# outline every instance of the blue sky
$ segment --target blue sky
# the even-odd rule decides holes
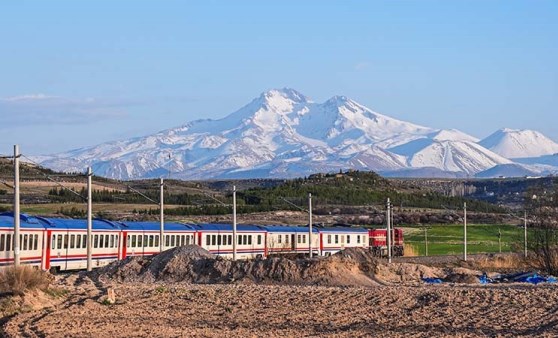
[[[393,117],[436,128],[456,128],[478,137],[484,137],[502,127],[535,129],[558,141],[558,1],[196,1],[8,1],[0,2],[0,153],[11,153],[13,143],[19,143],[26,154],[47,154],[112,140],[144,135],[201,118],[220,118],[242,106],[268,88],[293,87],[318,102],[337,94],[345,95],[377,111]]]

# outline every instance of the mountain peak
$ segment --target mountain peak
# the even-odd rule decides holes
[[[285,87],[278,89],[271,89],[262,93],[260,96],[261,99],[267,102],[271,102],[279,100],[289,100],[298,103],[310,102],[308,98],[299,92],[291,88]]]
[[[537,131],[525,129],[521,130],[506,128],[502,128],[479,142],[480,145],[493,151],[502,156],[510,158],[521,158],[534,157],[552,154],[558,152],[558,144],[541,133]]]

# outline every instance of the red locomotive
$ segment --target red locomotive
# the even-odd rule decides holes
[[[374,255],[379,256],[387,256],[387,229],[370,229],[369,232],[369,246]],[[399,228],[392,229],[391,243],[392,256],[403,256],[404,252],[403,237],[403,230]]]

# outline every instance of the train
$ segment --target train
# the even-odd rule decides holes
[[[113,221],[95,218],[92,222],[92,267],[100,267],[131,256],[149,256],[159,253],[161,243],[164,250],[186,245],[197,245],[216,255],[228,258],[233,257],[233,241],[236,241],[236,254],[239,259],[265,258],[269,256],[291,254],[308,255],[311,246],[314,256],[328,256],[346,248],[358,247],[370,250],[377,256],[387,255],[386,229],[369,229],[349,227],[313,227],[311,237],[307,226],[261,225],[242,224],[237,226],[236,240],[233,236],[233,225],[226,224],[164,222],[164,239],[160,238],[159,222]],[[20,262],[43,270],[60,271],[85,269],[87,265],[87,220],[77,219],[49,218],[20,214]],[[9,212],[0,214],[0,267],[14,265],[13,237],[14,233],[14,214]],[[395,228],[392,234],[392,252],[394,256],[403,255],[403,231]]]

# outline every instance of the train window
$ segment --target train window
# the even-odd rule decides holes
[[[285,243],[288,244],[289,242],[289,235],[287,235],[289,234],[285,235]]]
[[[136,235],[132,235],[131,238],[131,247],[136,247],[137,243],[136,242]]]
[[[151,247],[154,247],[154,237],[155,236],[151,235],[149,237],[149,245],[147,246]]]
[[[108,235],[106,236],[102,234],[100,236],[100,246],[98,247],[102,248],[106,247],[105,244],[105,237],[108,237]]]
[[[330,244],[331,244],[331,235],[328,235],[327,238],[327,243]]]
[[[232,245],[232,235],[228,235],[228,245]],[[193,240],[192,243],[193,244],[194,244]]]
[[[185,241],[186,241],[185,244],[188,245],[190,244],[190,237],[191,236],[187,235]]]
[[[306,243],[306,235],[303,235],[302,238],[302,243]]]
[[[114,235],[110,234],[112,235],[108,235],[110,236],[110,241],[109,246],[110,248],[114,248]]]
[[[155,238],[155,247],[159,247],[160,246],[159,243],[159,237],[160,239],[159,235],[156,235]]]
[[[169,235],[165,235],[165,245],[166,247],[170,246],[170,237]]]
[[[126,242],[126,247],[130,247],[130,242],[131,236],[129,235],[128,234],[126,240],[127,244]]]
[[[210,245],[210,235],[206,235],[206,245]]]
[[[357,243],[358,243],[362,242],[359,240],[361,240],[361,236],[358,236],[357,234]]]
[[[301,234],[297,235],[297,243],[301,243],[301,235],[299,235]]]
[[[7,234],[6,237],[6,251],[11,251],[12,243],[12,236],[11,234]]]
[[[350,235],[347,235],[347,239],[346,243],[349,244],[350,244]]]
[[[335,244],[338,244],[339,242],[339,236],[337,235],[335,235]]]
[[[249,237],[248,235],[244,235],[243,238],[243,243],[244,245],[248,244],[248,237]]]
[[[257,238],[257,244],[260,245],[261,245],[261,235],[258,235]]]
[[[55,236],[57,237],[57,242],[56,240],[57,246],[56,244],[56,249],[62,249],[62,247],[63,235],[59,235]]]
[[[82,238],[82,246],[83,248],[87,248],[87,235],[83,235]]]
[[[170,246],[173,247],[175,246],[175,235],[171,235],[171,239]]]
[[[51,249],[55,249],[56,247],[56,235],[52,235],[51,240]]]
[[[76,248],[75,247],[75,235],[73,234],[71,235],[70,236],[70,247],[69,245],[70,249]]]
[[[248,245],[252,245],[252,237],[253,237],[252,235],[248,235],[247,237],[248,243]]]
[[[282,236],[280,233],[278,236],[278,243],[281,244],[282,242]]]
[[[142,235],[138,235],[137,238],[137,247],[143,247],[143,237]]]
[[[36,233],[34,236],[34,243],[33,247],[35,251],[36,250],[38,249],[38,236]]]
[[[22,242],[22,250],[27,250],[28,248],[27,242],[28,240],[28,235],[23,235],[23,240],[20,242]],[[21,241],[21,236],[20,235],[20,239]]]
[[[216,238],[217,236],[216,235],[212,235],[212,245],[216,245]]]
[[[0,251],[4,251],[5,249],[5,236],[6,235],[2,234],[0,236]]]
[[[68,236],[69,237],[68,235],[64,235],[64,247],[62,248],[67,249],[68,249],[69,240]]]
[[[76,248],[79,248],[77,249],[81,248],[81,235],[77,234],[79,235],[76,235]]]
[[[220,235],[218,235],[217,238],[217,245],[221,245],[222,236]]]
[[[237,244],[240,245],[242,240],[242,236],[241,235],[237,235]]]

